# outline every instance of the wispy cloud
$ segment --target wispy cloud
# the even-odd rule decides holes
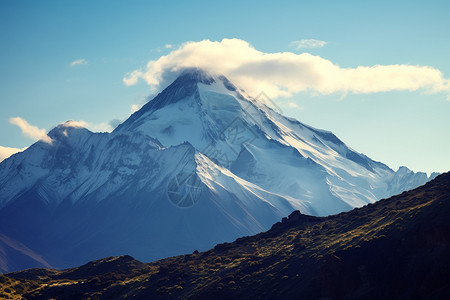
[[[113,130],[121,124],[124,120],[118,119],[113,119],[108,122],[108,123],[110,126],[112,130],[111,131]]]
[[[83,59],[78,59],[70,63],[70,65],[71,67],[83,65],[88,65],[88,61],[86,59],[82,58]]]
[[[83,128],[86,127],[86,129],[89,125],[89,123],[82,120],[78,121],[72,120],[71,120],[64,122],[62,125],[65,127]]]
[[[41,129],[36,126],[30,125],[27,121],[22,118],[18,117],[13,117],[15,118],[10,118],[9,122],[14,125],[18,126],[21,130],[23,135],[32,139],[36,141],[39,140],[50,144],[52,143],[52,139],[48,136],[45,129]]]
[[[101,122],[103,123],[90,124],[88,127],[91,131],[96,132],[110,132],[115,129],[111,126],[111,122]]]
[[[301,111],[303,110],[303,108],[299,106],[299,105],[294,102],[288,102],[287,105],[289,108],[293,108]]]
[[[112,122],[105,123],[107,122],[97,123],[93,123],[87,122],[83,120],[75,121],[77,120],[69,120],[62,124],[63,126],[68,127],[82,128],[86,128],[94,132],[110,132],[115,128],[111,125],[113,124],[115,120],[110,121]]]
[[[167,49],[173,48],[173,45],[171,44],[165,44],[164,48],[165,47]]]
[[[123,78],[123,83],[127,86],[129,86],[137,84],[140,78],[144,78],[143,77],[144,72],[141,70],[134,70],[134,71],[127,73]],[[155,82],[155,86],[157,84],[159,84]]]
[[[25,150],[27,147],[21,149],[17,148],[7,147],[0,146],[0,162],[14,154]]]
[[[409,65],[405,64],[362,66],[358,66],[351,68],[343,68],[324,58],[307,53],[298,54],[290,52],[267,53],[256,50],[248,42],[238,39],[224,39],[220,41],[205,40],[198,42],[188,42],[173,50],[169,54],[148,62],[144,69],[140,69],[127,73],[123,79],[124,84],[132,85],[143,79],[156,91],[164,87],[178,75],[184,68],[193,67],[199,67],[211,72],[226,75],[231,80],[236,82],[252,95],[257,95],[261,90],[273,97],[290,96],[296,93],[308,91],[315,94],[350,93],[363,94],[392,91],[423,91],[431,93],[445,92],[450,96],[450,80],[444,77],[441,71],[429,66]]]
[[[131,112],[132,113],[133,113],[141,109],[144,104],[133,104],[130,106]]]
[[[299,41],[294,41],[289,44],[289,46],[293,47],[298,50],[301,49],[311,49],[324,47],[327,43],[327,42],[319,40],[313,39],[303,39]]]

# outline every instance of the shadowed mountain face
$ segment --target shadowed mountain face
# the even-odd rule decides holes
[[[8,270],[8,268],[17,269],[23,269],[31,267],[44,267],[51,268],[51,265],[46,262],[42,257],[25,246],[23,244],[4,235],[0,234],[0,270]],[[18,263],[18,265],[14,265],[10,266],[11,262]]]
[[[304,215],[297,211],[274,225],[269,231],[249,237],[240,238],[232,243],[219,244],[209,251],[174,257],[147,264],[143,264],[128,256],[105,258],[77,268],[60,271],[40,269],[35,269],[9,274],[0,278],[3,289],[10,295],[17,293],[28,299],[58,299],[77,298],[120,299],[124,298],[139,299],[235,299],[300,299],[448,299],[450,295],[450,189],[450,173],[446,173],[421,187],[358,209],[327,217],[316,217]]]
[[[111,133],[93,133],[70,122],[58,125],[48,133],[52,143],[39,142],[0,163],[0,234],[20,243],[37,259],[21,259],[24,252],[9,246],[0,257],[0,273],[36,266],[63,268],[79,265],[91,260],[127,253],[146,262],[166,257],[210,248],[216,244],[267,230],[275,222],[295,210],[315,216],[324,216],[350,210],[423,184],[430,179],[425,173],[415,173],[404,167],[396,173],[385,165],[351,149],[329,131],[319,130],[286,117],[270,108],[262,100],[250,97],[222,76],[212,75],[194,68],[183,73],[169,86]]]

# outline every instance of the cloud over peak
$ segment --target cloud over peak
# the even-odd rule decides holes
[[[89,123],[82,120],[81,121],[69,120],[61,124],[64,127],[68,127],[81,128],[88,127],[89,125]]]
[[[273,97],[287,97],[297,93],[307,91],[320,94],[345,93],[363,94],[392,91],[414,91],[421,90],[432,93],[443,92],[450,93],[450,80],[445,78],[439,70],[433,67],[402,64],[389,65],[360,66],[347,68],[341,67],[329,60],[316,55],[305,53],[298,54],[290,52],[282,52],[268,53],[257,50],[246,41],[238,39],[224,39],[220,41],[205,40],[197,42],[187,42],[156,60],[149,61],[145,67],[131,71],[124,76],[123,81],[125,85],[134,85],[141,79],[148,83],[154,91],[163,88],[185,68],[198,67],[214,73],[223,74],[233,81],[237,83],[249,93],[256,96],[261,90]]]
[[[110,122],[94,123],[87,122],[83,120],[75,121],[77,120],[69,120],[61,124],[62,126],[67,127],[82,128],[86,128],[94,132],[110,132],[116,127],[111,124],[116,124],[117,122],[115,119]]]

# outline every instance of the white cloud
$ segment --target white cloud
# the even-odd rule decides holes
[[[24,151],[27,147],[21,149],[17,148],[7,147],[0,146],[0,162],[14,154],[18,152]]]
[[[143,72],[140,70],[134,70],[134,71],[127,73],[123,79],[124,84],[127,86],[135,85],[142,76]]]
[[[288,102],[287,105],[289,108],[293,108],[299,110],[303,110],[303,108],[299,106],[299,105],[294,102]]]
[[[168,49],[173,48],[173,45],[171,44],[165,44],[165,48]]]
[[[95,132],[110,132],[114,129],[109,122],[101,122],[103,123],[91,124],[87,127],[92,131]]]
[[[94,124],[94,123],[87,122],[83,120],[76,121],[74,120],[70,120],[65,122],[61,125],[67,127],[86,128],[94,132],[110,132],[114,129],[112,125],[110,123],[106,123],[106,122]]]
[[[84,59],[79,59],[74,61],[70,63],[70,66],[73,67],[79,65],[88,65],[88,64],[87,60],[83,58]]]
[[[18,126],[21,130],[23,134],[24,135],[36,141],[38,140],[42,140],[42,141],[50,144],[52,143],[52,139],[48,136],[45,129],[41,129],[35,126],[31,125],[25,120],[19,117],[13,117],[15,118],[10,118],[9,122],[14,125]]]
[[[131,113],[133,113],[141,109],[144,104],[133,104],[129,107],[131,108]]]
[[[290,43],[290,46],[293,47],[298,50],[299,49],[307,49],[320,48],[324,47],[327,43],[327,42],[319,40],[311,39],[303,39],[299,41],[294,41]]]
[[[79,128],[88,127],[89,125],[89,123],[82,120],[78,121],[72,120],[71,120],[64,122],[62,125],[65,127],[72,127]]]
[[[224,39],[220,41],[205,40],[198,42],[188,42],[173,50],[169,54],[148,62],[145,69],[140,69],[127,73],[123,79],[124,84],[129,85],[135,84],[141,79],[145,80],[154,91],[163,88],[185,68],[190,67],[198,67],[214,73],[223,74],[243,88],[252,95],[256,95],[262,90],[271,97],[290,96],[296,93],[306,91],[322,94],[341,93],[357,93],[361,94],[392,91],[414,91],[421,90],[432,93],[443,92],[450,93],[450,80],[445,78],[439,70],[428,66],[408,65],[404,64],[390,65],[359,66],[352,68],[343,68],[324,58],[306,53],[297,54],[290,52],[267,53],[256,50],[248,42],[238,39]]]

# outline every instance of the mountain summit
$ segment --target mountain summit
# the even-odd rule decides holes
[[[296,210],[319,217],[349,210],[423,184],[430,179],[423,173],[415,173],[403,168],[395,172],[385,165],[351,149],[331,132],[317,129],[284,116],[259,99],[251,97],[223,76],[211,74],[196,68],[185,71],[170,85],[111,133],[93,133],[70,122],[59,125],[50,132],[51,144],[39,141],[23,152],[14,155],[0,164],[0,234],[11,243],[0,245],[9,251],[0,251],[0,270],[7,271],[38,266],[68,267],[101,257],[120,255],[126,253],[145,261],[209,248],[215,244],[267,230],[274,222]],[[23,245],[30,254],[25,264],[9,245]]]

